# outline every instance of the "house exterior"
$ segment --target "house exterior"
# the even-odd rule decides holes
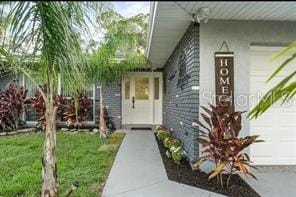
[[[196,124],[193,120],[200,117],[201,106],[205,106],[209,103],[216,104],[217,93],[226,95],[230,98],[236,111],[249,111],[262,98],[263,94],[284,76],[292,71],[296,71],[296,64],[292,62],[275,80],[267,84],[264,83],[278,65],[287,57],[271,62],[269,61],[274,54],[290,43],[296,40],[296,2],[203,2],[196,1],[192,2],[151,2],[149,28],[146,54],[153,68],[130,73],[121,83],[105,91],[105,105],[117,128],[148,126],[162,124],[173,132],[182,141],[189,161],[193,162],[201,155],[202,149],[196,140],[199,134],[194,128]],[[252,160],[259,165],[296,165],[296,102],[293,100],[281,107],[275,106],[258,119],[250,121],[244,113],[242,124],[242,135],[261,135],[266,142],[253,146],[247,150],[250,154]],[[92,96],[94,103],[94,114],[90,124],[95,126],[96,122],[99,98],[99,86],[94,85]],[[8,77],[0,79],[0,89],[9,81]]]
[[[192,129],[193,119],[197,117],[201,120],[201,106],[205,106],[209,103],[215,104],[217,91],[227,93],[232,92],[234,107],[236,111],[249,111],[262,98],[263,94],[287,74],[296,70],[296,65],[293,61],[275,80],[265,84],[265,82],[271,74],[287,57],[270,62],[271,57],[283,47],[296,40],[296,2],[203,2],[195,1],[193,2],[154,2],[151,6],[151,19],[147,52],[147,56],[152,64],[156,67],[163,68],[163,77],[166,90],[163,94],[163,122],[164,126],[174,131],[176,135],[184,144],[189,160],[193,161],[201,155],[202,149],[196,142],[198,131]],[[248,151],[253,161],[259,165],[296,165],[296,104],[295,99],[281,107],[275,106],[256,120],[249,120],[244,114],[242,122],[243,127],[240,135],[260,135],[266,142],[253,145]],[[189,75],[184,87],[178,86],[178,80],[183,79],[179,72],[184,72],[182,66],[186,66],[185,71]],[[222,69],[226,59],[233,70]],[[226,51],[224,59],[217,59],[220,51]],[[221,77],[226,74],[231,79]],[[216,83],[216,77],[218,81],[218,87]]]

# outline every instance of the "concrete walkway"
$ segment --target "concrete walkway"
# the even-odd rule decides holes
[[[136,131],[134,130],[130,131],[126,130],[126,135],[118,152],[110,173],[103,191],[103,197],[181,197],[217,197],[224,196],[204,190],[168,180],[164,166],[154,136],[153,131]]]
[[[287,197],[295,197],[296,195],[296,166],[270,166],[268,167],[259,167],[257,168],[261,171],[253,172],[257,178],[259,180],[249,179],[248,179],[243,176],[241,177],[263,197],[280,197],[278,196]]]

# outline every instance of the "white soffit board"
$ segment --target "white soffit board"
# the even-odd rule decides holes
[[[146,54],[153,65],[157,67],[162,67],[165,63],[182,37],[191,22],[192,17],[184,11],[184,9],[192,13],[196,12],[200,7],[208,7],[210,11],[209,19],[226,20],[250,20],[273,21],[296,21],[296,2],[291,1],[265,2],[260,2],[242,1],[238,2],[230,1],[231,2],[207,1],[183,2],[156,2],[151,4],[155,8],[151,10],[151,14],[148,38],[148,44]],[[184,8],[183,10],[180,6]]]

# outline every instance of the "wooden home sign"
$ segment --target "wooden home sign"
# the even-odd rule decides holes
[[[221,104],[228,106],[228,112],[233,112],[234,110],[234,68],[233,70],[234,62],[234,56],[233,52],[216,52],[215,55],[215,63],[216,91],[216,104],[220,103]]]

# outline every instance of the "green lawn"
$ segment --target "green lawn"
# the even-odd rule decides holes
[[[101,191],[103,183],[107,177],[119,146],[125,134],[114,134],[105,140],[99,139],[98,135],[83,133],[72,134],[68,133],[58,133],[57,138],[57,157],[58,177],[60,196],[64,196],[70,190],[72,181],[77,180],[80,184],[73,196],[97,196]],[[42,146],[43,134],[39,133],[37,134],[34,133],[30,134],[23,134],[7,137],[0,137],[0,196],[39,196],[41,177],[41,168]]]

